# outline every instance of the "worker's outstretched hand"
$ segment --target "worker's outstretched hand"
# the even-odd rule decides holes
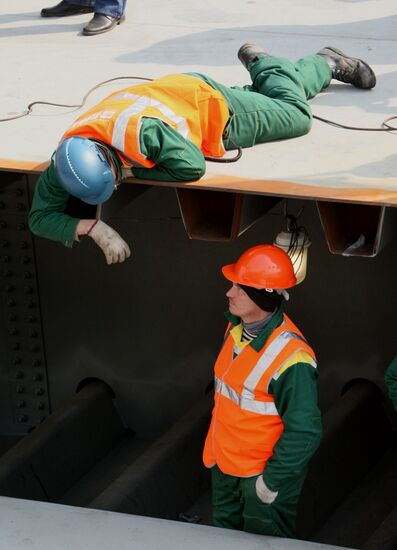
[[[278,492],[271,491],[266,485],[265,483],[262,475],[259,475],[256,481],[256,492],[258,497],[262,502],[266,504],[270,504],[274,501],[278,494]]]
[[[102,250],[106,257],[107,264],[122,262],[131,255],[130,249],[128,245],[115,230],[100,220],[99,220],[88,234]]]

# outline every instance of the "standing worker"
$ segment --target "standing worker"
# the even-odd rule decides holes
[[[82,35],[95,35],[110,31],[113,28],[123,22],[125,18],[124,13],[126,0],[61,0],[57,5],[47,8],[41,9],[41,16],[46,18],[53,17],[63,17],[77,15],[94,12],[94,16],[83,29]]]
[[[251,74],[252,84],[242,88],[225,86],[202,74],[194,73],[169,75],[147,83],[130,87],[114,93],[79,117],[65,133],[49,167],[42,174],[37,185],[29,218],[30,228],[37,235],[59,241],[70,248],[82,235],[89,235],[104,252],[108,263],[121,262],[129,255],[128,244],[111,228],[102,222],[91,219],[81,220],[67,216],[64,212],[70,194],[89,204],[99,204],[109,199],[123,176],[151,180],[186,182],[201,178],[205,172],[205,156],[221,158],[229,150],[274,140],[296,137],[307,133],[311,128],[312,115],[308,100],[328,86],[333,78],[350,83],[358,88],[369,89],[375,86],[376,78],[371,68],[361,60],[349,57],[334,48],[324,48],[315,55],[308,56],[294,63],[284,58],[271,56],[254,44],[243,44],[238,53],[238,57]]]
[[[213,521],[215,526],[235,529],[262,534],[287,537],[294,536],[298,500],[309,461],[319,444],[321,432],[321,421],[317,403],[317,365],[314,353],[300,331],[283,312],[283,300],[289,296],[285,289],[295,286],[296,280],[290,258],[284,251],[274,245],[258,245],[244,252],[235,264],[227,265],[222,268],[223,275],[233,284],[226,294],[229,300],[228,325],[223,345],[215,364],[215,400],[211,423],[205,443],[203,457],[205,466],[211,468],[212,480]]]

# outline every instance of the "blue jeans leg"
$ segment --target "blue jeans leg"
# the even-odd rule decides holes
[[[95,0],[66,0],[71,4],[86,7],[94,7],[95,3]]]
[[[81,6],[87,6],[94,7],[95,13],[99,13],[113,17],[120,17],[124,14],[125,8],[126,0],[72,0],[70,3]]]

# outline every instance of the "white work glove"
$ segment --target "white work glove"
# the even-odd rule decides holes
[[[262,475],[259,475],[256,481],[256,493],[258,497],[263,503],[267,504],[271,504],[276,498],[278,494],[278,492],[274,492],[269,489],[266,485],[265,483]]]
[[[100,220],[98,220],[88,234],[102,250],[106,257],[107,264],[122,262],[131,255],[130,249],[128,245],[115,230]]]

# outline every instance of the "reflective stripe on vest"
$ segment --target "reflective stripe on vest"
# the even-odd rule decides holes
[[[240,395],[237,391],[233,389],[223,381],[216,377],[215,378],[215,391],[221,395],[229,399],[239,406],[243,410],[254,412],[261,415],[278,415],[278,412],[275,406],[274,402],[266,402],[255,400],[252,398]]]
[[[242,410],[246,410],[264,415],[279,415],[274,402],[266,402],[253,399],[255,390],[259,382],[268,369],[272,366],[273,362],[293,337],[306,342],[304,338],[298,334],[287,330],[285,330],[278,335],[268,347],[262,355],[244,382],[244,387],[241,395],[222,380],[215,376],[215,391],[237,404]],[[293,354],[297,353],[294,350]]]
[[[229,110],[226,100],[220,92],[199,78],[182,74],[173,74],[155,80],[146,84],[139,84],[111,94],[78,118],[65,133],[63,138],[78,136],[103,142],[112,146],[117,153],[124,166],[136,166],[152,169],[156,163],[141,150],[141,129],[144,118],[159,120],[198,147],[204,156],[219,157],[224,156],[223,133],[229,119]]]
[[[155,108],[176,124],[179,133],[186,139],[190,139],[190,135],[188,125],[186,120],[183,116],[179,116],[168,107],[158,101],[146,96],[139,96],[126,92],[113,96],[114,99],[126,99],[135,100],[134,104],[123,111],[119,114],[115,121],[112,138],[112,146],[126,155],[125,146],[125,141],[127,128],[131,117],[137,115],[149,107]],[[139,135],[137,136],[139,150],[140,148],[139,139]]]
[[[267,348],[258,361],[256,365],[247,378],[244,383],[244,388],[251,394],[253,394],[256,387],[263,375],[272,364],[275,359],[292,338],[296,338],[305,342],[307,342],[299,334],[286,330],[279,334]]]

